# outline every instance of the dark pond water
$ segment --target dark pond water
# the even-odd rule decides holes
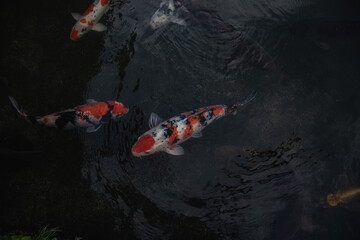
[[[0,234],[18,230],[35,233],[42,225],[59,226],[62,230],[60,239],[72,239],[76,236],[93,239],[360,239],[360,199],[358,195],[346,192],[360,187],[360,61],[359,3],[349,0],[327,1],[317,0],[197,0],[195,4],[219,16],[223,22],[239,29],[264,49],[276,65],[276,71],[269,71],[253,65],[242,64],[234,69],[227,69],[226,65],[234,56],[225,37],[221,46],[213,43],[222,38],[195,14],[185,13],[186,27],[171,23],[154,31],[149,26],[150,18],[159,7],[161,0],[112,1],[110,9],[101,21],[109,28],[105,33],[90,32],[78,41],[70,41],[69,34],[74,22],[70,12],[82,12],[91,4],[92,0],[62,1],[9,1],[1,7],[2,34],[0,76],[7,79],[1,84],[0,133]],[[219,120],[206,128],[202,137],[184,142],[185,155],[173,156],[163,153],[137,159],[131,155],[131,148],[141,134],[148,130],[147,121],[152,111],[166,119],[186,111],[215,104],[233,104],[245,98],[254,88],[258,93],[256,99],[233,116]],[[34,126],[19,116],[8,100],[7,95],[13,95],[27,112],[36,115],[43,115],[86,103],[86,99],[118,100],[130,106],[130,112],[120,120],[111,122],[94,133],[88,134],[82,129],[68,131]],[[326,201],[329,193],[338,193],[339,204],[332,206]]]

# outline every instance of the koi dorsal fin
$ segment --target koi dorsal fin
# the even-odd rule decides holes
[[[92,103],[96,103],[97,101],[93,99],[87,99],[86,102],[88,104]]]
[[[150,115],[149,121],[148,123],[150,128],[152,128],[156,126],[162,122],[163,120],[160,116],[155,113],[152,112]]]

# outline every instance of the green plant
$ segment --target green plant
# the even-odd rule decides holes
[[[43,228],[39,230],[39,234],[33,238],[35,239],[33,240],[57,240],[57,238],[55,237],[57,233],[61,231],[58,227],[50,228],[48,228],[48,225]]]

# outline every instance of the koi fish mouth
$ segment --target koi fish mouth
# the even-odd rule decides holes
[[[90,30],[91,30],[91,25],[90,27],[82,25],[79,23],[77,23],[72,29],[70,36],[70,39],[73,40],[78,40],[80,38],[86,33]]]

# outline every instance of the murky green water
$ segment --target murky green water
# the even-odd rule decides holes
[[[360,34],[358,13],[360,9],[356,1],[265,0],[249,1],[197,1],[200,7],[212,12],[256,41],[272,58],[277,68],[273,72],[249,65],[228,71],[226,64],[232,54],[225,40],[219,48],[219,36],[194,14],[185,15],[187,27],[171,24],[154,31],[149,28],[150,17],[160,6],[160,0],[112,1],[110,10],[101,21],[109,28],[105,33],[91,32],[76,42],[69,40],[70,31],[75,22],[69,13],[83,11],[91,4],[92,0],[64,1],[10,1],[1,8],[2,35],[0,75],[7,80],[1,85],[0,132],[0,156],[2,164],[0,172],[0,234],[18,230],[34,232],[44,225],[59,226],[62,230],[60,238],[71,239],[77,236],[90,239],[360,239],[359,196],[343,197],[336,207],[329,206],[326,195],[360,187],[359,151],[360,147],[359,75]],[[205,129],[202,137],[184,142],[185,156],[171,156],[163,153],[137,159],[131,155],[131,148],[139,136],[148,130],[147,121],[152,111],[166,119],[182,112],[215,104],[232,104],[245,98],[253,88],[258,92],[257,99],[233,116],[218,121]],[[43,115],[83,104],[88,99],[122,101],[131,107],[129,113],[118,121],[112,121],[94,133],[88,134],[82,129],[68,131],[34,126],[19,116],[8,100],[7,95],[14,96],[27,113]]]

